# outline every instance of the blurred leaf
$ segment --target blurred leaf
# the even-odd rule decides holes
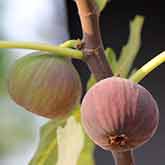
[[[77,165],[86,165],[84,164],[89,165],[94,165],[95,163],[94,158],[94,154],[95,146],[93,142],[86,136],[85,137],[85,144],[83,149],[81,153],[79,158],[78,163]]]
[[[96,80],[93,74],[92,73],[87,83],[87,89],[90,89],[96,82]]]
[[[65,127],[64,128],[60,127],[57,130],[58,151],[58,160],[56,164],[57,165],[76,165],[80,155],[81,150],[83,149],[84,143],[84,134],[81,126],[80,123],[77,122],[73,116],[68,119],[68,120]]]
[[[92,165],[96,164],[94,162],[94,156],[95,144],[91,141],[87,135],[85,135],[85,139],[84,146],[79,158],[77,165],[82,165],[86,164],[88,165]],[[77,106],[73,114],[76,119],[76,120],[80,122],[81,115],[80,112],[80,106]]]
[[[127,77],[135,59],[140,48],[141,44],[141,33],[144,20],[144,17],[140,16],[136,16],[133,21],[130,22],[130,33],[129,38],[127,43],[122,49],[121,53],[117,66],[116,70],[116,74],[121,76],[122,77]]]
[[[100,11],[102,11],[106,5],[108,1],[109,0],[95,0],[97,5],[98,5]]]
[[[57,160],[57,138],[56,131],[59,126],[64,126],[65,122],[65,120],[62,120],[56,119],[49,122],[42,127],[40,133],[40,143],[36,152],[29,164],[30,165],[55,165],[55,163]]]
[[[111,48],[107,48],[105,51],[106,56],[107,60],[111,67],[113,73],[115,73],[115,70],[117,63],[116,55],[113,49]]]
[[[80,109],[76,107],[76,109],[74,113],[74,118],[72,115],[67,121],[65,120],[56,119],[49,122],[42,127],[40,133],[40,143],[38,148],[33,158],[29,164],[30,165],[80,165],[84,165],[85,163],[89,165],[93,165],[93,159],[94,145],[86,136],[84,140],[84,136],[83,131],[82,129],[79,120],[80,122]],[[77,162],[78,160],[78,164],[74,164]]]

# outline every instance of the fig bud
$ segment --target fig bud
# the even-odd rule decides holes
[[[82,123],[84,127],[86,132],[89,136],[95,143],[101,147],[106,150],[110,150],[114,151],[121,152],[127,151],[138,147],[145,143],[152,137],[156,130],[158,125],[159,119],[159,114],[158,107],[156,102],[152,96],[145,88],[140,85],[136,84],[129,80],[122,78],[113,77],[102,80],[94,85],[87,93],[83,99],[82,103],[81,108]]]
[[[50,118],[54,118],[59,116],[63,116],[69,113],[79,101],[81,96],[81,83],[80,78],[78,73],[72,64],[69,59],[66,59],[62,57],[58,57],[50,54],[36,53],[34,54],[25,56],[17,60],[13,67],[12,67],[10,75],[9,74],[8,89],[9,93],[13,99],[17,104],[34,113],[42,116]]]

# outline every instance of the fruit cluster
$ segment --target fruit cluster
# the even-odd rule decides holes
[[[126,151],[133,149],[140,146],[149,140],[155,132],[157,128],[159,120],[159,113],[157,104],[153,97],[145,88],[126,79],[117,77],[112,77],[100,81],[93,86],[86,94],[82,101],[81,110],[82,123],[86,132],[93,141],[102,148],[107,150]],[[12,68],[8,83],[9,92],[14,101],[29,111],[42,116],[50,118],[53,118],[67,115],[80,100],[81,94],[81,83],[79,75],[69,59],[64,58],[47,54],[38,53],[31,55],[25,56],[17,60]]]

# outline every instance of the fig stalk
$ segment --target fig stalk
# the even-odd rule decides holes
[[[81,46],[81,40],[79,39],[75,40],[68,40],[61,44],[60,43],[60,47],[67,48],[72,48],[76,49],[80,44]]]
[[[60,46],[55,46],[50,44],[40,43],[28,42],[10,41],[0,41],[0,48],[12,48],[17,49],[15,48],[23,49],[40,50],[38,51],[50,52],[54,54],[58,54],[58,56],[68,57],[77,59],[81,59],[80,60],[84,58],[83,53],[81,51],[73,49],[67,48],[63,46],[62,47]],[[67,44],[68,46],[68,43]]]
[[[116,165],[135,165],[135,159],[134,161],[133,151],[131,150],[132,151],[118,152],[114,152],[116,151],[112,152],[115,162]]]
[[[161,64],[165,62],[165,51],[164,51],[152,59],[144,65],[130,77],[131,80],[137,83],[139,82],[153,70]]]

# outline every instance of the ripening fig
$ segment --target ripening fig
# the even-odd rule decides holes
[[[42,116],[50,118],[54,118],[59,116],[63,116],[69,113],[79,101],[81,96],[81,82],[78,73],[70,61],[70,60],[62,57],[58,57],[50,54],[36,53],[33,55],[28,55],[18,59],[12,68],[9,77],[8,86],[8,90],[10,95],[17,104],[34,113]]]
[[[136,148],[140,146],[146,142],[152,137],[156,130],[158,126],[159,118],[159,114],[158,107],[156,102],[152,96],[145,88],[140,85],[136,84],[129,80],[122,78],[113,77],[102,80],[94,85],[87,93],[83,99],[81,107],[82,123],[84,127],[86,132],[89,136],[95,143],[101,147],[106,150],[113,150],[118,152],[122,152]]]

